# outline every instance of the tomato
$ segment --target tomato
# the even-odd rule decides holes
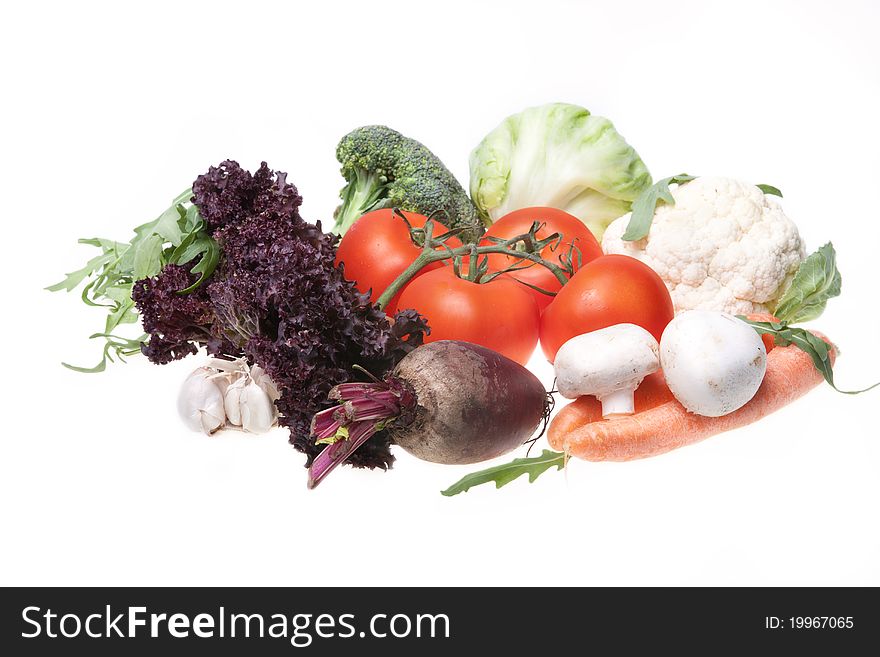
[[[542,316],[540,335],[541,344],[546,357],[552,362],[559,348],[571,337],[621,323],[636,324],[646,329],[659,341],[664,329],[675,315],[670,295],[663,281],[649,266],[634,258],[617,254],[603,256],[583,266],[561,290]]]
[[[541,257],[546,260],[561,265],[563,256],[569,253],[573,244],[580,252],[580,265],[585,264],[603,255],[600,245],[590,230],[577,218],[561,210],[547,207],[531,207],[514,211],[502,217],[489,228],[485,236],[507,239],[527,233],[534,221],[544,224],[535,234],[539,240],[559,232],[563,237],[562,243],[554,249],[549,246],[542,250]],[[563,286],[550,270],[540,264],[532,264],[518,271],[510,273],[515,279],[551,292],[557,292]],[[490,271],[500,271],[513,266],[523,266],[528,262],[501,254],[489,254],[488,259]],[[542,312],[554,298],[525,286],[534,296]],[[572,265],[576,272],[578,267],[577,252],[572,254]],[[484,238],[480,245],[488,245],[492,243]]]
[[[406,222],[390,209],[382,209],[367,213],[357,220],[344,235],[337,249],[336,264],[344,263],[344,274],[347,279],[356,283],[358,290],[371,293],[371,301],[375,303],[385,290],[421,253],[421,248],[413,243]],[[424,228],[426,216],[408,212],[403,212],[413,228]],[[385,307],[386,314],[393,315],[397,307],[398,293]],[[420,271],[419,276],[432,270],[444,267],[442,261],[428,265]],[[435,220],[434,235],[440,235],[449,229]],[[461,246],[461,241],[452,235],[445,243],[452,248]]]
[[[533,353],[538,341],[540,314],[532,295],[521,285],[504,274],[484,283],[475,283],[456,276],[452,267],[445,267],[418,277],[406,286],[400,296],[398,307],[402,309],[414,309],[426,317],[431,331],[424,341],[459,340],[474,343],[490,348],[521,364],[525,364]]]

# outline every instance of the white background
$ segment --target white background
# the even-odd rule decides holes
[[[426,143],[465,181],[468,151],[503,118],[530,105],[559,100],[577,103],[612,119],[658,178],[682,171],[733,176],[782,188],[786,212],[798,222],[810,250],[833,239],[844,278],[844,293],[816,324],[843,347],[836,374],[842,386],[856,387],[880,378],[878,287],[880,108],[880,5],[870,2],[621,3],[617,2],[379,3],[73,3],[18,3],[4,11],[0,33],[3,99],[0,108],[3,249],[2,270],[3,430],[0,457],[0,584],[210,585],[455,584],[659,584],[880,585],[880,434],[876,422],[880,391],[848,398],[823,387],[758,424],[655,459],[623,464],[572,463],[567,471],[446,499],[438,491],[474,468],[431,465],[402,454],[392,473],[339,470],[315,492],[306,491],[302,456],[292,450],[282,429],[258,438],[231,432],[211,439],[185,430],[175,415],[175,390],[196,359],[157,368],[139,359],[96,376],[63,370],[61,359],[91,364],[98,351],[84,338],[100,328],[104,316],[71,295],[41,291],[92,254],[75,239],[97,235],[127,240],[131,227],[153,218],[206,167],[230,156],[252,169],[263,159],[288,173],[305,197],[304,216],[328,219],[342,183],[333,151],[339,137],[357,125],[381,121]]]

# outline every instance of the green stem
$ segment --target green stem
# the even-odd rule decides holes
[[[440,257],[423,251],[388,287],[378,299],[377,304],[380,309],[384,309],[390,300],[428,264],[444,259],[446,256],[441,252],[436,252]]]
[[[392,298],[397,294],[426,266],[432,263],[468,255],[473,259],[483,255],[500,254],[532,262],[545,267],[550,270],[563,286],[568,282],[569,276],[565,269],[540,257],[539,253],[516,250],[516,244],[525,243],[533,248],[550,243],[558,239],[559,235],[555,234],[536,243],[532,232],[517,236],[498,244],[480,246],[464,245],[454,249],[432,240],[433,220],[428,220],[424,228],[424,245],[421,253],[385,290],[376,302],[379,308],[384,309]],[[437,246],[446,247],[438,250]]]
[[[564,285],[569,281],[569,276],[565,269],[551,262],[545,260],[535,253],[527,253],[508,248],[504,248],[500,245],[496,246],[477,247],[480,255],[492,253],[498,253],[526,260],[545,267],[550,270],[561,284]]]
[[[370,210],[381,207],[379,202],[384,194],[388,183],[381,174],[376,172],[369,172],[357,167],[349,180],[342,193],[342,202],[332,230],[336,234],[343,235],[357,219]]]

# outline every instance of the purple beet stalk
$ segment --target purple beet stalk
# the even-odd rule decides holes
[[[415,396],[403,383],[393,379],[368,383],[347,383],[336,386],[329,393],[330,399],[341,403],[316,414],[311,423],[311,435],[317,444],[328,443],[327,447],[315,457],[309,469],[308,488],[314,488],[338,465],[344,461],[375,433],[408,416],[415,405]]]

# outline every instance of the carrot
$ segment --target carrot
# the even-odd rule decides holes
[[[568,404],[557,413],[550,426],[550,432],[556,431],[562,434],[568,433],[586,424],[602,420],[602,404],[593,396],[583,396]],[[637,414],[675,399],[665,382],[662,372],[658,371],[646,377],[634,393],[634,409]]]
[[[769,313],[753,313],[746,316],[752,321],[765,322],[778,322],[781,320]],[[761,337],[768,355],[775,347],[774,337],[769,334],[763,334]]]
[[[761,385],[754,398],[737,411],[721,417],[706,417],[689,413],[675,398],[664,402],[660,393],[645,394],[644,410],[639,409],[637,396],[636,414],[604,420],[586,401],[580,400],[570,405],[578,408],[562,410],[550,426],[547,439],[553,448],[590,461],[625,461],[657,455],[754,422],[784,406],[803,395],[823,381],[822,375],[814,366],[809,355],[793,345],[783,347],[777,346],[767,355],[767,370]],[[822,339],[831,344],[824,335],[816,333]],[[837,352],[832,346],[832,362]]]

